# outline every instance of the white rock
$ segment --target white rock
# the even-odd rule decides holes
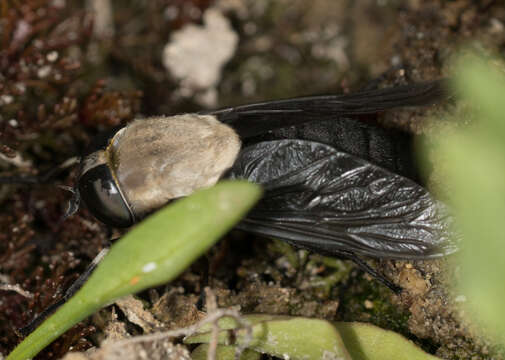
[[[190,24],[173,33],[171,41],[164,48],[162,61],[167,70],[176,78],[181,81],[181,85],[194,91],[207,90],[216,86],[220,79],[222,66],[234,55],[238,41],[238,36],[232,29],[228,20],[220,11],[214,8],[210,8],[203,14],[204,26]]]

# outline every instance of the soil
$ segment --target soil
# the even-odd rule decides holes
[[[206,106],[221,107],[296,96],[350,92],[370,85],[388,86],[451,76],[451,61],[462,48],[487,53],[502,53],[505,46],[505,5],[501,1],[439,0],[340,0],[231,0],[75,1],[26,0],[1,2],[0,11],[0,168],[2,176],[41,175],[84,150],[95,134],[143,116],[200,111]],[[458,305],[463,297],[448,290],[457,278],[449,259],[429,261],[368,260],[368,263],[404,289],[397,295],[348,262],[294,249],[279,240],[259,238],[234,230],[174,282],[139,294],[147,314],[143,314],[136,301],[112,305],[76,326],[39,354],[36,359],[59,359],[69,351],[83,351],[98,345],[102,339],[153,332],[152,322],[166,329],[188,326],[204,316],[201,295],[207,285],[216,294],[219,307],[238,307],[242,313],[263,313],[316,317],[334,321],[365,321],[401,333],[427,351],[445,359],[502,359],[503,351],[462,319]],[[61,223],[69,195],[53,184],[72,186],[78,173],[77,166],[63,171],[50,184],[0,186],[0,283],[14,284],[34,295],[30,298],[16,291],[0,290],[0,354],[7,355],[22,338],[16,331],[56,300],[109,240],[121,234],[98,222],[85,208]],[[176,79],[163,65],[162,52],[174,33],[191,24],[203,25],[205,11],[211,7],[224,14],[238,40],[234,54],[222,69],[214,88],[194,88]],[[429,136],[435,116],[456,105],[443,103],[427,108],[402,110],[381,114],[381,126],[398,128],[421,137]],[[179,344],[171,345],[184,359],[188,352]],[[128,314],[133,311],[144,320],[139,325]],[[99,8],[94,14],[91,10],[93,4]]]

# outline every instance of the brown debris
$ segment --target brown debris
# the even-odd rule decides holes
[[[184,347],[180,345],[175,345],[167,340],[149,343],[137,343],[127,344],[123,346],[111,348],[106,346],[96,351],[83,353],[69,353],[62,359],[67,360],[148,360],[192,360],[189,351]]]
[[[156,318],[164,324],[168,328],[178,328],[185,327],[198,321],[204,317],[204,313],[198,310],[196,306],[199,297],[193,294],[186,295],[182,294],[176,289],[174,289],[164,294],[153,306],[152,312]]]
[[[153,316],[151,312],[145,310],[142,302],[131,295],[129,295],[115,301],[115,303],[121,310],[126,316],[129,321],[141,327],[144,333],[150,333],[157,329],[161,327],[161,325]]]

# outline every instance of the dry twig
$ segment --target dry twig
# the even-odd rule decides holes
[[[2,275],[0,279],[1,279],[1,281],[5,283],[1,284],[0,285],[0,290],[7,291],[13,291],[27,298],[33,298],[33,294],[23,289],[17,284],[8,284],[8,279],[6,276]]]
[[[142,342],[158,341],[170,338],[185,337],[190,336],[198,332],[201,328],[207,324],[212,324],[212,332],[211,343],[213,343],[214,349],[209,348],[209,355],[208,359],[214,360],[218,343],[219,327],[218,322],[221,318],[228,317],[234,319],[237,323],[237,330],[241,329],[245,330],[245,334],[243,343],[237,346],[235,357],[238,360],[241,354],[252,340],[252,328],[249,322],[243,318],[238,310],[234,309],[218,309],[214,294],[209,290],[206,289],[207,295],[207,306],[208,314],[204,319],[193,325],[183,328],[162,332],[134,337],[129,339],[121,340],[114,343],[105,345],[109,351],[129,345]]]

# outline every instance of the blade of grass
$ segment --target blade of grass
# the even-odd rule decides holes
[[[356,360],[400,360],[404,359],[415,360],[441,360],[438,357],[428,354],[419,348],[412,342],[408,340],[401,335],[389,330],[385,330],[371,324],[354,322],[337,322],[335,325],[343,340],[352,358]]]
[[[216,350],[216,359],[223,360],[235,360],[235,347],[231,346],[227,346],[219,345]],[[208,358],[209,344],[202,344],[192,351],[191,356],[192,360],[207,360]],[[239,360],[261,360],[261,354],[257,352],[250,350],[245,350],[241,355]]]
[[[31,358],[73,325],[119,297],[170,281],[176,277],[211,246],[237,222],[241,219],[260,197],[261,191],[258,186],[244,182],[223,182],[212,188],[200,191],[161,210],[148,218],[113,245],[109,253],[79,292],[43,323],[10,353],[6,360],[22,360]]]
[[[242,317],[252,325],[252,338],[246,347],[261,353],[292,359],[314,360],[325,359],[384,360],[435,360],[440,359],[423,351],[412,342],[398,334],[366,323],[349,323],[345,322],[331,323],[323,320],[306,318],[271,315],[246,315]],[[218,323],[222,330],[218,338],[219,344],[229,345],[230,339],[230,334],[227,330],[236,328],[235,320],[228,318],[223,318]],[[210,327],[203,328],[201,333],[186,338],[185,342],[190,344],[209,343],[211,339]],[[245,338],[244,329],[239,329],[235,335],[235,345],[244,344]]]
[[[245,345],[248,349],[282,358],[288,358],[294,360],[308,360],[331,359],[352,360],[340,336],[335,328],[331,323],[324,320],[298,317],[267,315],[248,315],[243,318],[251,323],[252,337],[249,342],[247,329],[238,329],[236,333],[236,340],[235,345]],[[211,336],[210,331],[186,338],[185,342],[190,344],[199,343],[209,343]],[[234,329],[236,325],[235,320],[228,318],[223,318],[218,323],[221,329]],[[221,331],[218,338],[219,344],[229,345],[229,332]],[[205,328],[201,331],[209,330]]]
[[[498,341],[505,345],[505,311],[503,305],[505,290],[503,283],[505,275],[505,240],[503,223],[505,208],[505,74],[496,61],[475,56],[467,57],[459,61],[456,66],[454,86],[461,95],[463,100],[470,105],[472,123],[449,134],[444,132],[436,138],[436,147],[434,153],[444,162],[440,165],[445,176],[441,177],[450,198],[458,228],[462,235],[460,250],[455,256],[460,280],[456,292],[464,296],[466,300],[464,304],[465,316],[482,327],[483,333],[488,332]],[[465,118],[458,118],[453,120],[463,124]]]

